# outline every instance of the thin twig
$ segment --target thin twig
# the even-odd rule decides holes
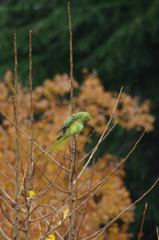
[[[10,201],[13,205],[15,205],[15,201],[6,193],[4,189],[0,186],[0,190],[6,199]]]
[[[70,2],[68,2],[68,12],[69,22],[69,26],[70,42],[70,75],[71,91],[70,97],[71,101],[71,116],[74,112],[74,98],[73,93],[74,89],[73,84],[73,54],[72,39],[72,35],[71,20],[70,6]]]
[[[45,236],[47,236],[50,228],[51,228],[51,226],[53,219],[53,213],[51,216],[50,222],[47,223],[48,227],[47,232],[46,230]],[[45,237],[44,238],[45,240]]]
[[[0,202],[0,207],[2,212],[8,221],[13,225],[14,225],[14,223],[9,217],[6,213],[1,204]]]
[[[73,85],[73,58],[72,37],[71,20],[70,6],[70,2],[68,2],[68,9],[69,25],[70,43],[70,77],[71,91],[70,95],[71,103],[71,116],[74,112],[74,103],[73,90],[74,92]],[[76,149],[75,144],[76,146],[76,140],[75,136],[71,136],[71,159],[70,168],[69,185],[69,196],[72,196],[73,192],[73,184],[74,170],[76,158]],[[69,240],[74,240],[75,238],[75,227],[74,222],[73,215],[70,215],[69,222],[69,226],[71,226],[69,233]],[[72,212],[73,210],[73,198],[70,198],[69,205],[69,211]]]
[[[26,184],[25,171],[23,168],[23,164],[21,162],[21,166],[23,177],[23,186],[24,194],[25,204],[27,207],[27,201],[28,201],[27,197],[28,197],[26,188]],[[27,210],[26,209],[26,213],[25,216],[27,214]]]
[[[63,238],[65,239],[66,236],[70,230],[70,228],[73,226],[69,226],[67,229],[67,230],[64,235]],[[74,224],[75,224],[77,220],[77,217],[75,217],[73,225]]]
[[[30,90],[30,111],[31,115],[30,126],[31,131],[30,148],[30,154],[29,171],[29,190],[32,190],[33,186],[33,161],[32,163],[33,157],[33,122],[34,120],[33,113],[34,115],[33,110],[33,101],[32,84],[32,31],[30,31],[29,38],[29,64],[30,62],[29,70],[29,74]]]
[[[77,200],[78,196],[78,183],[77,178],[78,174],[77,170],[78,172],[77,167],[77,137],[75,134],[75,160],[74,171],[75,175],[74,173],[76,181],[75,189],[76,193],[75,197],[75,208],[77,209],[78,204]],[[74,226],[77,226],[76,222],[77,220],[78,214],[78,210],[77,210],[75,215],[75,219],[76,219],[74,222]],[[72,199],[73,200],[74,202],[74,199]]]
[[[26,165],[24,172],[23,169],[24,168],[22,168],[23,174],[23,178],[21,182],[21,187],[19,191],[19,196],[17,197],[20,197],[22,191],[24,188],[24,193],[25,191],[24,187],[25,183],[25,178],[27,167],[27,162]],[[21,167],[22,167],[22,163],[21,162]]]
[[[76,196],[76,193],[81,190],[82,187],[86,184],[87,180],[91,177],[92,173],[92,171],[90,174],[81,185],[78,189],[77,192],[72,193],[74,194],[68,198],[55,209],[51,212],[47,214],[42,217],[35,219],[31,220],[31,222],[34,222],[42,220],[42,219],[47,217],[51,214],[52,214],[62,207],[64,205],[70,200],[71,197],[72,199],[75,194]],[[30,215],[35,211],[37,207],[35,208],[31,211]],[[26,219],[22,224],[20,228],[21,229],[25,223]],[[32,201],[36,199],[36,196],[32,198]],[[25,206],[24,204],[22,207]],[[96,164],[97,166],[97,163]]]
[[[90,190],[91,192],[95,190],[97,188],[98,188],[93,194],[93,195],[107,182],[112,175],[116,172],[118,168],[126,162],[126,161],[136,148],[139,143],[143,137],[146,131],[147,130],[145,130],[140,137],[136,142],[134,146],[129,152],[125,158],[112,170],[108,175],[95,186]],[[78,198],[78,200],[86,196],[88,194],[86,193],[84,194]]]
[[[158,240],[159,240],[159,233],[157,225],[156,227],[157,239]]]
[[[62,165],[58,162],[44,150],[39,146],[41,145],[39,145],[34,141],[33,140],[34,145],[36,145],[41,151],[42,152],[47,156],[50,158],[48,159],[50,159],[58,165],[60,166]],[[30,141],[31,139],[31,137],[19,127],[17,127],[19,131],[25,135]],[[0,113],[4,116],[15,126],[15,122],[12,121],[4,112],[0,111]],[[69,169],[64,167],[63,165],[62,168],[69,172],[70,170]]]
[[[7,159],[7,163],[9,167],[13,173],[15,176],[16,174],[13,168]],[[14,123],[14,125],[15,125],[15,124]]]
[[[58,175],[59,177],[60,171],[59,169],[59,171],[55,177],[56,178],[52,181],[50,181],[40,168],[38,168],[40,171],[45,177],[49,182],[36,196],[31,198],[29,201],[32,202],[36,200],[40,197],[45,193],[53,186],[59,190],[63,192],[68,194],[68,191],[62,189],[58,186],[54,184],[57,179]],[[24,207],[25,206],[27,205],[25,204],[23,204],[20,208]]]
[[[125,162],[133,151],[134,151],[137,145],[141,140],[146,130],[145,130],[139,139],[135,144],[135,145],[132,150],[131,150],[123,161],[119,164],[118,165],[104,180],[104,182],[103,180],[101,185],[100,183],[100,187],[99,185],[95,192],[93,192],[86,200],[81,203],[82,204],[78,206],[77,209],[74,209],[73,212],[70,213],[65,220],[78,209],[82,207],[91,197],[95,195],[95,193],[97,193],[99,190],[105,183],[110,177],[119,167],[119,166]],[[56,229],[60,226],[56,226],[55,229]]]
[[[31,135],[30,142],[30,150],[29,167],[28,186],[28,191],[31,191],[33,188],[33,104],[32,87],[32,31],[30,31],[29,36],[29,73],[30,91],[30,117],[31,115],[30,124]],[[30,220],[28,216],[29,216],[31,205],[31,203],[27,201],[27,208],[26,217],[27,219],[25,229],[26,230],[25,235],[25,240],[29,240],[29,230]]]
[[[101,141],[101,143],[104,139],[105,141],[105,139],[111,132],[115,127],[116,126],[118,122],[116,122],[108,131],[106,135],[105,133],[105,135]],[[89,152],[79,161],[78,161],[77,165],[86,159],[86,157],[87,157],[94,151],[96,146],[94,148],[89,151],[91,152]]]
[[[13,105],[15,121],[15,132],[16,146],[15,150],[16,154],[16,178],[15,195],[15,221],[14,228],[13,239],[19,240],[19,216],[18,212],[19,202],[18,196],[19,194],[19,146],[18,129],[18,110],[17,105],[18,87],[18,81],[17,70],[18,66],[17,57],[17,49],[16,34],[14,34],[14,43],[15,61],[15,91],[13,99]]]
[[[42,213],[41,212],[38,207],[41,206],[47,206],[44,204],[40,205],[36,205],[34,202],[33,204],[37,209],[38,212],[41,217],[43,217]],[[43,218],[43,219],[47,224],[49,227],[50,228],[54,230],[54,229],[51,225],[46,218]],[[55,232],[59,237],[61,240],[63,240],[62,236],[55,230]],[[41,233],[41,235],[40,239],[44,239],[48,232],[47,230],[47,232],[43,237]],[[50,205],[49,207],[53,208],[54,207]],[[39,223],[40,225],[40,220]],[[53,214],[52,215],[53,217]]]
[[[82,225],[82,223],[85,217],[87,207],[88,205],[89,199],[88,197],[88,201],[86,203],[84,210],[83,215],[80,222],[77,233],[76,239],[78,240],[79,232],[80,234],[80,229]],[[96,165],[93,164],[93,167],[91,176],[90,183],[89,187],[88,196],[90,195],[90,191],[93,179],[94,174],[94,170]]]
[[[78,180],[83,173],[90,162],[92,158],[97,150],[99,146],[102,141],[103,137],[104,138],[108,128],[111,122],[114,115],[114,113],[116,109],[117,105],[119,101],[119,99],[121,95],[123,88],[123,86],[120,91],[114,107],[110,118],[104,130],[104,131],[95,147],[89,158],[84,166],[78,176],[77,178]],[[74,183],[74,185],[76,181],[75,179]]]
[[[31,114],[30,125],[31,134],[30,145],[30,153],[29,170],[29,191],[33,189],[33,122],[34,120],[33,113],[34,115],[33,110],[33,101],[32,84],[32,31],[30,31],[29,38],[29,74],[30,90],[30,116]]]
[[[39,227],[40,237],[42,237],[42,231],[40,221],[39,222]]]
[[[0,236],[5,240],[11,240],[4,232],[1,228],[0,226]]]
[[[96,194],[99,190],[108,180],[122,164],[127,160],[130,155],[135,149],[137,145],[141,140],[145,132],[145,130],[139,139],[135,144],[133,148],[128,154],[122,161],[123,162],[120,162],[114,170],[99,183],[95,186],[96,191],[95,191],[83,202],[68,215],[66,219],[72,214],[84,205],[90,198]],[[76,193],[75,191],[72,195],[71,197],[70,195],[68,199],[67,199],[58,207],[55,209],[57,210],[71,199]],[[55,210],[54,210],[49,213],[43,216],[45,217],[45,218],[55,212]],[[35,222],[41,220],[42,218],[43,217],[39,218],[38,218],[31,221],[31,222]],[[86,183],[83,183],[78,190],[79,191],[85,184]],[[20,229],[23,227],[25,221],[24,221]],[[34,208],[30,214],[35,210]],[[55,226],[55,229],[59,227],[58,225],[56,228]],[[62,223],[64,221],[63,219]],[[86,180],[87,181],[88,177]],[[88,194],[87,192],[86,195]]]
[[[141,226],[140,231],[138,235],[138,240],[142,240],[141,239],[143,235],[143,227],[145,219],[146,212],[147,208],[147,202],[145,205],[145,209],[143,213],[143,216]]]
[[[64,152],[63,159],[63,164],[66,168],[66,147]],[[65,177],[67,183],[69,180],[69,176],[67,171],[65,171]]]
[[[60,169],[57,174],[54,180],[52,181],[49,180],[49,179],[43,171],[43,170],[40,169],[37,164],[33,161],[33,162],[36,167],[41,173],[49,183],[50,186],[53,186],[57,189],[63,192],[64,193],[68,193],[68,191],[63,189],[58,186],[54,184],[61,171],[62,166],[61,164]],[[43,188],[42,192],[44,190]],[[40,193],[39,196],[41,196]]]
[[[9,208],[15,213],[15,210],[3,199],[0,195],[0,201],[1,201]]]
[[[57,209],[45,215],[44,216],[44,217],[48,217],[51,213],[53,213],[59,209],[64,205],[71,199],[69,198],[73,198],[73,196],[77,194],[78,190],[79,192],[86,183],[87,181],[91,176],[92,175],[92,171],[91,173],[85,180],[78,189],[77,192],[72,193],[74,194],[68,198],[61,204],[56,208]],[[30,222],[35,222],[40,220],[43,218],[38,218],[33,220]],[[84,204],[86,203],[87,199],[86,200]],[[32,210],[32,213],[34,210],[36,209]],[[79,210],[79,207],[78,208]]]
[[[90,239],[94,237],[96,237],[95,239],[99,238],[100,235],[105,232],[105,230],[109,227],[118,219],[124,214],[127,212],[146,196],[156,185],[159,181],[159,177],[152,186],[139,198],[133,203],[128,207],[122,211],[119,215],[112,220],[105,226],[95,233],[88,237],[81,240],[86,240]]]
[[[0,190],[2,194],[2,196],[3,194],[5,198],[10,201],[13,205],[14,207],[15,205],[15,201],[6,193],[4,189],[0,186]],[[20,209],[25,213],[26,213],[24,209],[21,207],[22,208],[18,208]],[[15,211],[15,210],[14,209],[14,211]]]
[[[14,182],[9,178],[11,177],[9,177],[4,173],[0,170],[0,173],[6,178],[15,186],[15,182]]]
[[[34,160],[33,162],[35,165],[38,169],[49,182],[48,186],[47,186],[40,192],[34,197],[33,197],[28,201],[31,202],[32,202],[40,197],[48,190],[53,186],[57,188],[59,190],[64,191],[66,190],[63,190],[59,187],[54,184],[58,177],[61,171],[62,167],[62,165],[61,165],[59,170],[56,176],[55,175],[55,179],[51,182],[44,173],[36,164],[37,163],[34,163]],[[29,214],[22,224],[20,228],[21,229],[24,225],[26,221],[35,210],[37,207],[33,209]],[[35,222],[41,220],[41,218],[40,218],[36,220],[30,220],[30,222]],[[58,210],[54,209],[55,210],[51,213],[53,213]],[[68,194],[68,191],[64,192]],[[44,217],[45,219],[45,216]]]
[[[78,150],[87,143],[90,138],[91,138],[95,131],[94,129],[89,136],[87,138],[77,149]]]

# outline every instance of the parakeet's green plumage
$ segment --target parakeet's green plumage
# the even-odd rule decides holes
[[[58,132],[63,132],[63,133],[57,140],[53,146],[53,151],[55,155],[60,149],[62,149],[70,136],[74,136],[75,134],[79,134],[82,130],[84,126],[84,123],[88,122],[90,119],[90,114],[86,112],[81,112],[74,114],[65,121],[63,126],[62,127]]]

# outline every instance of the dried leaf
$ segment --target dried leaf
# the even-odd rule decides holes
[[[67,207],[63,212],[63,219],[65,219],[67,217],[69,210]]]
[[[48,238],[45,240],[55,240],[55,235],[54,234],[50,234],[49,236],[48,234]]]

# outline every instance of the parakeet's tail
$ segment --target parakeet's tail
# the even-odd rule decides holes
[[[65,145],[68,139],[68,137],[67,137],[63,135],[64,136],[59,137],[53,146],[52,151],[54,155],[57,155],[55,154],[59,152],[57,151],[60,151]]]

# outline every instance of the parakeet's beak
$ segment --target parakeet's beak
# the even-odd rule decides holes
[[[88,121],[83,122],[86,123],[88,123]]]

